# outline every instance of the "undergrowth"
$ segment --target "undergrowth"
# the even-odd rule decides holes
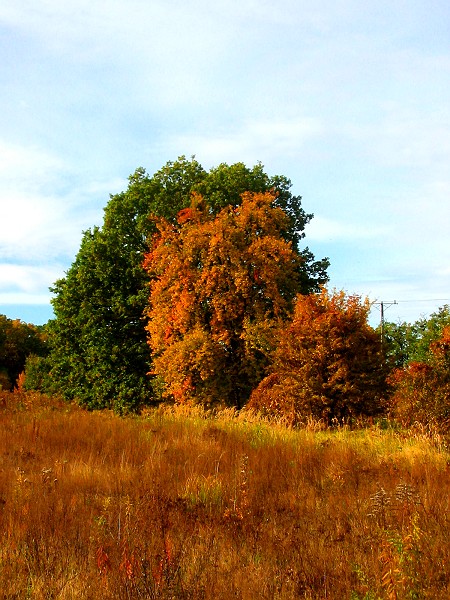
[[[419,428],[407,431],[373,425],[352,430],[343,426],[329,431],[316,422],[299,431],[281,423],[269,423],[252,412],[226,410],[212,414],[197,408],[159,407],[136,417],[121,418],[108,412],[92,412],[33,393],[0,394],[0,598],[9,599],[229,599],[261,599],[326,598],[360,600],[443,598],[450,596],[449,458],[445,438]]]

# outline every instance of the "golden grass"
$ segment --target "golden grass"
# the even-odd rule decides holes
[[[325,430],[317,423],[298,431],[265,421],[253,413],[228,410],[212,414],[195,407],[161,407],[138,417],[121,418],[107,412],[92,413],[36,394],[0,394],[0,598],[9,599],[209,599],[264,599],[325,598],[361,600],[450,597],[449,456],[443,439],[420,430],[408,432],[380,428]]]

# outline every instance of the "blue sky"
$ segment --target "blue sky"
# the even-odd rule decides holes
[[[389,320],[413,321],[450,302],[450,16],[449,0],[270,0],[20,0],[2,0],[0,14],[0,314],[38,324],[51,317],[49,286],[68,269],[78,250],[82,231],[102,222],[102,210],[111,194],[126,189],[128,176],[140,165],[152,173],[180,155],[195,155],[205,168],[241,160],[250,166],[261,160],[269,174],[284,174],[292,180],[294,193],[302,195],[304,209],[316,215],[306,231],[306,242],[317,257],[330,256],[330,286],[381,301],[398,300],[385,314]],[[380,318],[376,306],[371,317],[374,323]]]

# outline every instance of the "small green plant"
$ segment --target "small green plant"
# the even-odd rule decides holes
[[[218,475],[200,476],[193,475],[187,479],[183,496],[187,500],[189,507],[204,506],[210,511],[221,508],[222,503],[222,498],[223,494],[222,483]]]

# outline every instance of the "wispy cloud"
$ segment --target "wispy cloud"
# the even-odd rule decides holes
[[[61,265],[49,267],[45,266],[35,266],[16,264],[0,264],[0,304],[12,305],[19,304],[35,304],[48,305],[50,300],[51,295],[49,288],[63,274]]]
[[[392,229],[387,225],[378,225],[374,226],[366,222],[342,222],[330,219],[316,214],[307,227],[307,234],[308,240],[331,243],[342,242],[349,242],[353,244],[360,243],[365,240],[380,240],[380,237],[385,237],[392,234]]]
[[[324,134],[324,128],[319,118],[305,116],[281,119],[251,119],[230,130],[224,128],[214,131],[208,131],[202,134],[185,134],[171,136],[165,147],[173,152],[186,153],[186,148],[191,148],[198,158],[211,166],[223,162],[236,162],[241,161],[254,164],[259,160],[267,160],[271,162],[281,154],[287,157],[297,157],[302,153],[308,153],[308,142]]]
[[[46,285],[48,281],[52,281],[59,275],[59,269],[55,267],[22,265],[14,264],[0,264],[0,290],[6,287],[16,288],[16,291],[23,292],[35,293],[41,289],[43,284]]]
[[[61,256],[72,257],[78,246],[82,231],[96,224],[101,224],[102,216],[102,207],[106,204],[109,194],[122,190],[126,185],[126,180],[116,177],[104,180],[89,179],[84,180],[82,175],[55,156],[33,145],[25,146],[10,144],[0,140],[0,206],[2,221],[0,232],[0,261],[18,259],[31,262],[47,261],[51,262]]]

